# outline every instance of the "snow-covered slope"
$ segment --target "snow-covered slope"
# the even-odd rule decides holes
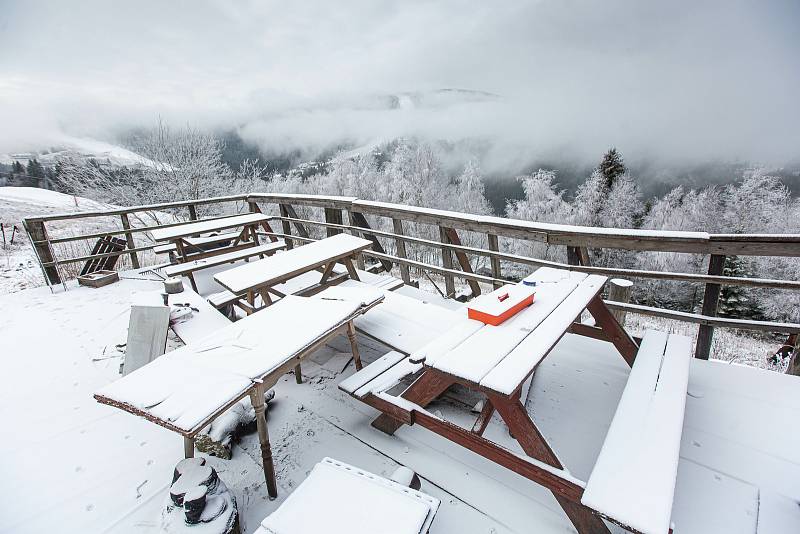
[[[39,147],[29,151],[0,154],[0,164],[12,164],[15,160],[25,165],[29,159],[36,159],[45,166],[54,166],[59,158],[70,157],[87,160],[92,159],[103,165],[118,166],[153,166],[154,162],[120,146],[89,138],[83,138],[68,136],[61,136],[56,140],[50,143],[47,148]]]

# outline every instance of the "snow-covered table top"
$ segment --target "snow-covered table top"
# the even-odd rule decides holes
[[[419,534],[427,531],[440,504],[438,499],[350,465],[326,457],[313,468],[310,474],[276,511],[263,520],[256,534],[347,534],[360,533],[401,534]]]
[[[602,288],[606,277],[543,267],[524,279],[529,282],[536,281],[536,291],[533,304],[498,326],[487,325],[471,319],[464,319],[411,356],[418,359],[424,358],[426,366],[455,377],[505,395],[512,394],[566,331],[572,322],[585,308],[587,304]]]
[[[243,226],[252,225],[269,220],[266,215],[259,213],[249,213],[235,216],[211,219],[183,224],[166,228],[155,229],[150,232],[155,241],[169,241],[197,234],[205,233]]]
[[[257,288],[271,286],[334,261],[352,256],[373,245],[370,241],[348,234],[341,233],[334,236],[310,243],[276,255],[230,269],[215,275],[214,279],[229,291],[238,294]]]
[[[97,391],[94,396],[98,401],[121,408],[185,435],[193,435],[233,402],[239,400],[255,383],[272,381],[274,373],[282,374],[287,364],[303,357],[306,351],[360,313],[361,303],[357,301],[315,299],[293,296],[287,296],[274,305],[220,329],[199,340],[160,357],[149,364]]]

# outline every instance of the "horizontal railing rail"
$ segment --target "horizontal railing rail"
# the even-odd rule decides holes
[[[480,283],[496,287],[510,279],[503,275],[503,265],[545,266],[616,277],[662,280],[703,285],[702,313],[691,313],[623,302],[607,301],[612,309],[670,319],[700,325],[696,356],[707,359],[714,327],[789,333],[800,332],[800,324],[716,317],[720,288],[728,286],[800,291],[800,281],[722,275],[725,256],[767,256],[800,257],[800,234],[715,234],[692,232],[597,228],[535,222],[363,200],[354,197],[269,193],[253,193],[128,207],[110,206],[108,210],[67,213],[25,218],[24,224],[47,283],[51,285],[63,282],[61,267],[98,258],[128,255],[134,267],[140,267],[140,254],[152,250],[157,243],[136,244],[134,238],[156,229],[179,225],[191,220],[205,220],[197,216],[197,208],[203,206],[235,214],[241,210],[262,211],[260,205],[271,205],[277,214],[268,216],[268,221],[281,227],[267,234],[300,244],[340,232],[349,232],[373,240],[373,248],[364,252],[365,257],[378,261],[377,267],[387,269],[397,266],[404,281],[409,284],[411,268],[423,274],[435,273],[445,280],[445,296],[455,295],[455,279],[466,280],[475,295],[481,292]],[[709,257],[707,273],[661,271],[590,265],[588,249],[616,249],[637,252],[662,252],[696,254]],[[568,261],[562,262],[537,258],[500,250],[500,238],[527,241],[566,248]],[[51,222],[102,217],[118,218],[119,223],[108,228],[74,235],[49,235],[47,225]],[[77,242],[124,234],[127,244],[126,250],[105,253],[64,255],[59,248]],[[488,258],[491,275],[473,272],[470,258]],[[430,226],[432,235],[409,235],[403,224]],[[481,235],[487,245],[463,244],[459,232]],[[152,214],[166,210],[175,218],[161,224]],[[132,225],[130,220],[138,214],[151,215],[137,219],[144,225]],[[181,218],[172,211],[187,208],[188,216]],[[419,250],[427,250],[426,261],[419,259]],[[318,220],[311,216],[319,209],[324,217]],[[410,258],[409,247],[418,254]],[[295,208],[305,210],[299,215]]]

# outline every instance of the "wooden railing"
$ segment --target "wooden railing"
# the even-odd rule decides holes
[[[372,269],[390,270],[396,265],[404,282],[412,283],[412,272],[439,274],[445,283],[444,295],[451,298],[456,292],[456,279],[464,280],[474,295],[481,293],[480,282],[495,286],[508,282],[503,273],[503,262],[533,267],[548,266],[610,276],[704,284],[702,313],[690,313],[649,306],[607,301],[611,309],[699,324],[699,330],[695,356],[708,359],[714,327],[789,333],[800,332],[800,324],[716,317],[721,286],[800,290],[800,281],[722,276],[726,256],[769,256],[800,257],[800,235],[768,234],[709,234],[702,232],[683,232],[594,228],[542,223],[361,200],[350,197],[262,193],[27,218],[23,222],[48,284],[58,284],[63,282],[62,266],[104,256],[129,255],[132,267],[142,266],[141,253],[153,249],[154,243],[137,245],[133,235],[182,222],[139,226],[131,225],[131,218],[138,214],[168,211],[185,220],[198,219],[198,207],[231,213],[247,210],[267,213],[280,229],[272,234],[285,239],[289,247],[340,232],[349,232],[372,240],[374,247],[363,254],[377,261]],[[643,252],[670,252],[700,254],[707,257],[707,273],[673,272],[594,266],[589,263],[589,249],[618,249]],[[53,245],[100,238],[108,235],[124,235],[127,243],[126,251],[58,258]],[[545,260],[502,251],[501,238],[531,241],[566,248],[567,263]],[[108,217],[119,218],[119,224],[107,230],[67,236],[50,236],[46,225],[57,221]],[[477,257],[489,260],[487,274],[474,273],[469,260]],[[481,246],[462,244],[462,235],[481,236]],[[411,249],[428,250],[425,261],[412,258]],[[412,235],[408,225],[427,229],[426,235]]]

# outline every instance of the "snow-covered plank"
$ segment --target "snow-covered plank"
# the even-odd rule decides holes
[[[359,286],[348,286],[338,285],[327,288],[312,297],[317,298],[333,300],[341,300],[357,302],[361,305],[367,307],[372,306],[380,302],[384,299],[384,292],[375,287],[362,284]]]
[[[413,360],[418,361],[424,361],[426,365],[433,365],[436,360],[454,349],[479,330],[485,326],[482,322],[464,317],[434,339],[411,354]]]
[[[169,302],[172,312],[182,307],[192,307],[192,314],[172,320],[171,326],[176,335],[186,344],[192,343],[203,338],[213,332],[230,325],[230,321],[205,299],[184,284],[184,290],[178,294],[170,295]]]
[[[354,532],[393,534],[419,534],[427,531],[438,509],[440,500],[364,470],[326,457],[313,468],[307,479],[285,500],[277,510],[264,519],[256,533],[315,534],[322,532],[329,534],[350,534]],[[308,512],[313,506],[313,513]]]
[[[183,432],[190,433],[200,430],[199,425],[217,410],[241,396],[256,381],[262,380],[352,318],[361,306],[357,303],[287,296],[277,303],[170,353],[97,391],[95,397],[102,402],[122,407],[134,407],[141,415],[165,422]]]
[[[511,395],[525,380],[561,338],[575,319],[600,292],[607,278],[596,274],[585,277],[565,298],[561,299],[558,292],[553,300],[561,300],[556,304],[550,301],[549,310],[545,310],[537,316],[538,322],[531,333],[499,362],[478,379],[481,386],[506,396]],[[573,278],[551,284],[543,284],[537,287],[537,296],[543,295],[549,287],[569,286],[575,283]],[[535,300],[534,305],[529,308],[534,314]],[[546,318],[541,316],[547,312]]]
[[[338,388],[352,395],[357,390],[407,357],[407,356],[396,351],[389,352],[339,383]]]
[[[373,245],[370,241],[343,233],[298,247],[280,254],[231,269],[215,275],[215,280],[228,290],[238,294],[257,287],[283,282],[301,273],[309,271],[333,261],[355,254]]]
[[[512,352],[526,337],[538,334],[537,327],[557,309],[575,290],[580,282],[570,279],[537,286],[533,304],[526,308],[511,319],[497,326],[486,325],[450,352],[437,358],[428,364],[436,369],[451,375],[473,382],[478,383]]]
[[[359,397],[363,397],[370,393],[375,394],[389,390],[398,384],[405,378],[417,372],[422,369],[422,363],[413,363],[408,359],[404,359],[377,376],[372,380],[359,388],[354,392],[354,396]]]
[[[241,215],[211,219],[183,224],[165,228],[158,228],[151,231],[151,235],[155,241],[166,241],[188,236],[233,228],[263,222],[269,220],[266,215],[259,213],[250,213]]]
[[[757,529],[757,534],[792,534],[800,531],[800,502],[786,496],[766,490],[762,488],[759,493],[759,499]]]
[[[401,352],[409,354],[428,344],[450,328],[458,321],[465,320],[465,314],[448,310],[434,305],[425,303],[386,291],[384,302],[355,320],[356,327],[366,334]],[[404,297],[398,299],[392,297]]]
[[[646,533],[666,533],[669,529],[678,465],[692,345],[688,337],[648,331],[645,336],[594,468],[590,476],[581,503],[639,532]]]
[[[181,276],[199,270],[229,263],[259,255],[274,253],[285,248],[285,243],[281,240],[277,241],[271,242],[256,246],[221,254],[184,263],[169,266],[164,269],[164,273],[168,276]]]

